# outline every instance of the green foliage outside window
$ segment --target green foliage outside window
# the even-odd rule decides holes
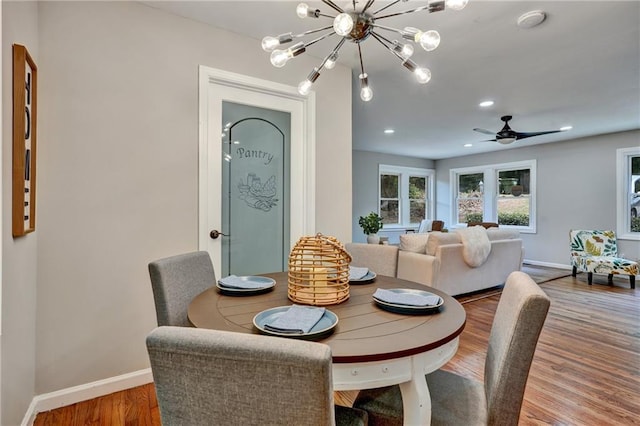
[[[498,224],[502,225],[523,226],[529,226],[529,215],[522,213],[500,213],[498,216]],[[466,215],[466,222],[483,222],[483,217],[481,213],[471,213]],[[640,227],[640,222],[638,224]]]

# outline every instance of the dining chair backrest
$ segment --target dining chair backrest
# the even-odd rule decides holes
[[[346,243],[345,248],[352,258],[351,265],[359,267],[365,267],[377,274],[395,277],[397,274],[398,254],[399,246],[374,244],[356,243]]]
[[[179,327],[159,327],[152,331],[146,339],[162,424],[167,425],[299,425],[325,426],[335,424],[332,377],[332,358],[330,348],[324,344],[293,339],[202,329]]]
[[[515,271],[510,274],[505,284],[496,312],[490,334],[484,374],[484,384],[487,404],[488,424],[518,424],[527,379],[540,333],[547,315],[551,300],[526,273]]]
[[[174,326],[191,327],[187,315],[187,307],[194,297],[215,284],[216,280],[214,269],[208,251],[197,251],[164,258],[151,262],[148,266],[156,310],[158,326]]]

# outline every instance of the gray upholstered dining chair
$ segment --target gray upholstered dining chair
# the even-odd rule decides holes
[[[319,343],[293,339],[214,330],[179,327],[158,327],[150,333],[146,340],[161,418],[162,425],[329,425],[362,426],[367,424],[367,412],[348,407],[334,406],[332,378],[332,358],[329,346]]]
[[[432,403],[432,425],[517,425],[527,380],[536,345],[550,305],[550,299],[527,274],[517,271],[508,275],[496,312],[490,334],[484,372],[484,384],[441,369],[426,376]],[[353,406],[368,411],[370,425],[402,425],[402,401],[398,385],[384,388],[361,391]]]
[[[352,258],[351,265],[359,267],[366,267],[377,274],[395,277],[397,275],[398,253],[398,246],[374,244],[354,243],[346,243],[345,248]]]
[[[194,297],[215,284],[216,280],[214,269],[208,251],[197,251],[164,258],[151,262],[148,266],[152,287],[156,311],[157,321],[159,326],[169,325],[187,327],[191,326],[187,316],[187,309],[189,304]]]

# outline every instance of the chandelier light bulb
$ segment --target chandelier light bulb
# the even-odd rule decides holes
[[[447,9],[448,8],[459,11],[465,8],[468,2],[468,0],[446,0],[445,4]]]
[[[373,92],[371,88],[369,87],[362,87],[360,92],[360,96],[361,100],[367,102],[371,100],[373,96]]]
[[[361,84],[360,98],[364,101],[367,102],[371,100],[373,96],[373,92],[371,88],[369,87],[368,82],[368,75],[365,73],[361,73],[359,77]]]
[[[297,7],[296,10],[297,16],[301,18],[305,18],[308,17],[309,6],[308,5],[304,3],[300,3]]]
[[[354,23],[352,17],[347,13],[340,13],[334,20],[333,27],[335,32],[339,35],[343,37],[347,35],[352,31]]]
[[[397,41],[393,41],[393,51],[400,55],[403,59],[408,59],[412,56],[414,52],[414,48],[412,44],[409,43],[403,44]]]
[[[338,55],[337,52],[335,52],[329,56],[325,62],[324,67],[327,69],[333,69],[335,66]]]
[[[419,68],[421,67],[414,69],[414,74],[418,83],[423,84],[425,84],[429,82],[431,78],[431,73],[429,69],[425,68]]]
[[[302,95],[308,95],[312,86],[313,83],[307,79],[303,81],[298,85],[298,92]]]
[[[427,51],[432,51],[436,49],[440,43],[440,36],[438,32],[434,30],[430,30],[423,33],[416,37],[416,41],[420,44],[423,49]]]
[[[408,43],[403,45],[402,44],[402,49],[401,54],[405,59],[409,58],[413,55],[414,51],[414,46]]]
[[[276,49],[271,54],[270,58],[272,65],[278,68],[280,68],[284,66],[291,57],[288,51]]]
[[[262,39],[262,49],[266,52],[272,52],[276,47],[280,45],[279,39],[276,37],[271,36],[267,36]]]

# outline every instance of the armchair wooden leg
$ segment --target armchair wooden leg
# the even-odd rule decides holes
[[[630,275],[630,285],[631,289],[635,289],[635,275]]]
[[[576,277],[577,272],[577,268],[578,267],[574,266],[572,268],[572,276],[575,277]]]
[[[613,285],[613,274],[608,274],[608,283],[609,285]]]
[[[593,274],[592,272],[588,272],[588,284],[592,286]]]

